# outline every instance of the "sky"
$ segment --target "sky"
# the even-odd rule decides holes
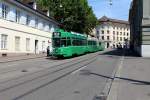
[[[109,5],[109,1],[111,0],[88,0],[89,5],[91,6],[94,12],[94,13],[98,19],[105,15],[106,16],[110,18],[124,20],[128,20],[129,9],[130,7],[131,0],[112,0],[112,5]]]

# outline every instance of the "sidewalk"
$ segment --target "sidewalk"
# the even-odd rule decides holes
[[[131,57],[125,57],[123,61],[123,63],[120,69],[117,73],[113,82],[112,85],[110,92],[107,98],[107,100],[150,100],[150,60],[149,58]]]
[[[45,54],[32,54],[28,55],[21,55],[8,57],[0,57],[0,63],[12,62],[15,61],[24,60],[38,58],[45,57],[47,55]]]

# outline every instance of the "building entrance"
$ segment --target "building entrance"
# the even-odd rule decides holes
[[[35,40],[35,54],[38,54],[38,40]]]

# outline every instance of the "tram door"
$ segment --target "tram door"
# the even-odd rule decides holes
[[[38,40],[35,40],[35,54],[38,54]]]

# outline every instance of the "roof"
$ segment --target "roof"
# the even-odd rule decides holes
[[[122,24],[129,24],[129,22],[127,21],[115,19],[109,18],[105,16],[104,16],[100,18],[99,21],[100,22],[110,22]]]
[[[21,2],[22,1],[14,0],[10,1],[12,0],[6,0],[6,1],[16,5],[24,9],[29,10],[33,12],[35,13],[33,14],[41,15],[41,16],[46,18],[44,19],[47,19],[52,22],[58,25],[60,25],[60,23],[56,21],[53,17],[50,17],[41,12],[41,11],[33,9],[32,7],[28,5]]]
[[[64,38],[69,37],[75,38],[86,39],[88,37],[85,35],[73,32],[68,32],[61,29],[58,29],[54,32],[58,33],[56,32],[60,32],[61,33],[61,37],[60,36],[59,38]],[[57,38],[59,37],[54,37],[52,38]]]

